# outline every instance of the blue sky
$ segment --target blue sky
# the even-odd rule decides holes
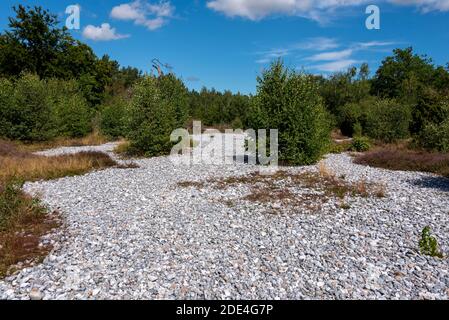
[[[149,72],[153,57],[173,66],[173,71],[184,79],[189,88],[214,87],[219,90],[229,89],[234,92],[255,93],[256,77],[269,61],[277,57],[282,57],[288,66],[317,74],[329,74],[366,61],[374,71],[385,56],[390,54],[393,48],[413,46],[418,53],[427,53],[438,65],[445,65],[449,60],[449,0],[383,0],[379,1],[351,0],[176,0],[169,1],[149,0],[128,1],[124,0],[72,0],[22,1],[2,0],[0,7],[0,30],[7,28],[7,17],[12,14],[12,6],[19,3],[30,5],[40,5],[58,14],[63,24],[66,19],[65,10],[68,5],[78,4],[81,9],[81,30],[71,30],[73,36],[89,44],[98,55],[108,54],[125,66],[130,65]],[[380,30],[368,30],[365,26],[367,4],[376,4],[380,9]]]

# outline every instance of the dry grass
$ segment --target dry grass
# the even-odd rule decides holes
[[[123,156],[127,156],[129,151],[130,146],[130,142],[126,140],[121,140],[118,145],[114,148],[113,152],[119,155]]]
[[[34,155],[10,142],[0,141],[0,269],[0,277],[14,270],[14,265],[21,263],[25,265],[30,262],[38,260],[52,249],[48,246],[40,246],[40,238],[59,225],[57,215],[48,213],[40,204],[38,200],[28,196],[21,191],[21,181],[29,181],[45,179],[52,179],[67,176],[83,174],[92,170],[114,166],[118,164],[106,154],[98,152],[86,152],[75,154],[49,157]]]
[[[60,147],[83,146],[91,146],[100,145],[108,142],[108,139],[102,135],[97,131],[95,131],[90,134],[84,137],[80,138],[58,138],[54,140],[46,142],[42,142],[27,144],[19,144],[17,145],[20,150],[25,151],[33,152],[40,151],[48,149]]]
[[[208,185],[220,190],[232,187],[245,186],[250,188],[250,193],[242,199],[263,204],[277,203],[284,207],[289,207],[299,211],[314,212],[318,211],[324,203],[332,199],[339,199],[341,204],[347,196],[374,197],[385,197],[385,186],[368,183],[364,180],[353,183],[348,182],[343,179],[338,177],[322,163],[318,165],[318,172],[308,172],[292,173],[282,170],[280,170],[271,175],[256,173],[219,179],[209,179],[203,182],[187,181],[178,183],[179,186],[184,187],[202,188]]]
[[[435,173],[444,176],[449,177],[449,154],[437,153],[431,153],[423,151],[414,151],[403,148],[389,146],[376,149],[376,150],[360,155],[355,158],[355,163],[393,170],[412,171],[419,171]]]
[[[18,185],[8,184],[0,194],[0,209],[1,213],[0,220],[0,278],[12,273],[18,269],[39,261],[45,257],[52,249],[51,245],[41,245],[41,237],[47,234],[52,230],[60,226],[59,215],[56,213],[48,214],[45,208],[36,200],[24,194],[20,189]]]
[[[32,153],[26,157],[4,156],[0,155],[0,166],[2,169],[0,172],[0,181],[6,181],[11,178],[15,178],[24,181],[31,181],[43,179],[46,180],[67,176],[80,175],[92,170],[107,167],[111,167],[118,164],[106,154],[101,152],[80,152],[82,153],[49,157],[32,155]]]

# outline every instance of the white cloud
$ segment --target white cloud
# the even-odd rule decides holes
[[[323,37],[316,37],[314,38],[309,38],[305,40],[283,48],[278,48],[265,51],[257,52],[255,53],[260,57],[255,62],[259,64],[264,64],[268,63],[277,58],[285,57],[295,53],[306,51],[321,51],[338,48],[340,46],[336,39]]]
[[[109,23],[104,23],[99,27],[98,27],[91,25],[86,26],[83,31],[83,36],[88,39],[90,39],[96,41],[104,41],[117,40],[130,37],[128,36],[130,35],[124,35],[116,33],[116,29],[111,27]]]
[[[133,21],[135,24],[147,27],[150,30],[155,30],[160,28],[164,25],[168,23],[169,19],[173,17],[175,8],[171,5],[169,1],[161,1],[157,3],[152,3],[142,0],[137,0],[130,3],[121,4],[112,8],[110,16],[115,19],[129,21]]]
[[[345,59],[351,56],[354,50],[350,49],[346,49],[346,50],[337,51],[320,53],[307,58],[305,59],[312,61],[328,61]]]
[[[387,41],[372,41],[368,42],[360,42],[356,44],[356,48],[357,47],[361,49],[366,49],[374,47],[388,46],[397,44],[395,42]]]
[[[220,12],[230,17],[241,17],[253,20],[259,20],[271,15],[279,15],[302,16],[313,20],[322,21],[328,19],[331,14],[335,14],[335,10],[345,8],[358,6],[372,2],[371,0],[211,0],[207,2],[207,7],[218,12]],[[410,5],[419,7],[425,12],[434,10],[449,11],[449,0],[382,0],[380,1],[401,5]]]
[[[390,41],[372,41],[368,42],[360,42],[352,44],[344,50],[336,51],[322,52],[302,59],[306,61],[323,62],[323,63],[312,65],[307,68],[317,70],[323,72],[335,72],[342,71],[355,64],[356,63],[361,62],[352,57],[354,54],[361,51],[369,51],[376,50],[377,47],[385,47],[397,44],[397,43]]]
[[[337,72],[345,70],[359,61],[351,59],[345,59],[343,60],[339,60],[313,66],[313,69],[315,69],[326,72]]]
[[[416,6],[422,9],[423,12],[436,11],[449,11],[449,0],[390,0],[390,2],[395,4],[402,5],[411,5]]]
[[[314,38],[310,38],[305,41],[298,43],[293,46],[295,49],[308,50],[322,51],[327,50],[334,49],[339,47],[339,43],[335,40],[337,39],[322,37],[316,37]]]

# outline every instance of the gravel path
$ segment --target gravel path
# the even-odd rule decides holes
[[[447,299],[449,294],[449,260],[421,256],[416,249],[423,226],[430,225],[444,253],[449,254],[449,180],[422,173],[388,171],[353,164],[349,155],[342,154],[327,156],[326,166],[349,181],[365,180],[386,183],[386,198],[354,197],[346,199],[351,208],[342,209],[332,202],[318,213],[310,213],[267,214],[267,206],[241,201],[231,206],[221,199],[238,199],[248,193],[248,188],[239,187],[216,190],[212,188],[181,187],[176,184],[182,181],[203,181],[211,177],[227,177],[253,172],[257,167],[243,164],[175,166],[165,157],[134,160],[140,167],[135,169],[108,169],[80,176],[26,184],[25,191],[40,195],[47,205],[62,212],[67,226],[47,239],[54,242],[55,248],[42,264],[26,269],[0,282],[0,299],[29,299],[31,288],[45,299],[223,299],[227,298],[250,299],[356,299],[360,298]],[[114,144],[95,147],[67,148],[45,152],[49,154],[87,150],[111,151]],[[317,170],[314,166],[289,171]]]

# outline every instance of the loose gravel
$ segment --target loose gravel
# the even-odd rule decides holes
[[[245,164],[176,166],[166,157],[133,160],[140,168],[128,169],[110,168],[80,176],[25,184],[25,191],[40,196],[50,209],[60,211],[65,219],[65,227],[43,240],[54,244],[54,250],[41,264],[24,269],[0,282],[0,298],[5,299],[289,299],[447,299],[449,294],[449,260],[422,256],[417,248],[421,231],[427,224],[431,227],[444,253],[449,254],[449,180],[425,173],[391,171],[353,164],[349,154],[329,155],[323,162],[330,170],[350,181],[365,181],[386,184],[385,198],[352,196],[345,198],[348,208],[340,208],[335,200],[318,212],[312,213],[287,211],[271,215],[267,209],[270,205],[278,209],[278,204],[261,204],[238,200],[248,194],[248,187],[238,186],[217,190],[207,185],[203,187],[181,187],[178,183],[184,181],[204,181],[211,178],[229,177],[254,172],[258,167]],[[90,150],[111,152],[115,144],[108,144],[104,146],[54,149],[43,153],[47,155]],[[292,171],[317,170],[316,166],[287,169]],[[223,199],[236,199],[231,206]]]

